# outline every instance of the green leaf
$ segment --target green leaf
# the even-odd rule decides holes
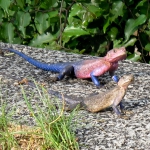
[[[16,0],[18,6],[19,6],[23,9],[24,9],[25,1],[23,0]]]
[[[130,19],[126,22],[125,29],[124,34],[125,32],[125,42],[127,42],[129,38],[138,28],[138,26],[143,24],[143,22],[144,24],[147,18],[146,15],[141,15],[136,19]]]
[[[102,43],[101,42],[97,51],[97,54],[100,56],[102,53],[103,55],[106,50],[106,48],[108,44],[108,42],[106,41]]]
[[[4,13],[2,9],[0,9],[0,25],[2,23],[4,15]]]
[[[53,7],[57,7],[58,6],[58,2],[55,0],[45,0],[41,2],[40,7],[44,9],[51,9]]]
[[[118,39],[113,40],[113,46],[114,48],[118,48],[123,46],[124,47],[133,46],[137,40],[136,38],[131,38],[128,42],[124,44],[123,39],[116,40]]]
[[[49,17],[50,18],[57,17],[59,15],[57,9],[56,11],[52,11],[48,13]]]
[[[118,33],[118,29],[116,27],[112,27],[108,33],[108,34],[111,39],[111,41],[115,40]]]
[[[122,46],[122,44],[121,44],[123,40],[122,38],[118,39],[117,41],[117,39],[113,41],[113,48],[118,48]]]
[[[10,6],[11,0],[0,0],[0,7],[4,9],[3,10],[7,12],[8,14],[8,7]]]
[[[48,20],[49,16],[47,13],[38,12],[36,16],[34,21],[35,23],[35,25],[37,29],[40,34],[43,34],[46,29],[50,26],[50,21]]]
[[[145,46],[145,50],[150,52],[150,43],[149,43]]]
[[[64,31],[63,36],[73,37],[73,36],[77,37],[83,35],[89,35],[90,33],[83,29],[79,27],[76,28],[72,26],[70,27],[66,27]]]
[[[126,58],[129,60],[135,62],[139,61],[141,58],[140,54],[137,54],[135,53],[130,55]]]
[[[11,43],[15,42],[14,41],[14,29],[15,29],[12,23],[5,23],[3,24],[4,30],[3,31],[3,35],[6,41],[6,42]]]
[[[28,26],[31,20],[31,17],[29,13],[21,12],[23,11],[18,11],[16,17],[16,19],[18,23],[18,27],[21,32],[22,32],[24,39],[26,35],[25,32],[26,31],[25,27]]]
[[[70,17],[78,16],[80,13],[85,12],[85,11],[81,4],[79,3],[77,3],[73,5],[69,14],[69,18]]]
[[[82,23],[82,20],[81,20],[83,16],[84,13],[85,15],[86,11],[82,6],[80,3],[77,3],[73,5],[69,14],[68,20],[69,24],[70,25],[74,25],[74,26]],[[76,16],[78,16],[78,18],[73,18]],[[80,20],[77,22],[75,21]]]
[[[68,42],[70,39],[70,38],[75,37],[75,38],[80,36],[83,35],[89,35],[90,33],[79,27],[76,27],[78,28],[71,26],[72,27],[68,27],[70,26],[66,27],[63,33],[63,40],[64,44]]]
[[[109,25],[110,25],[110,21],[108,17],[107,21],[106,19],[105,22],[103,26],[103,32],[106,33],[106,31]]]
[[[147,17],[148,19],[150,16],[150,14],[148,12],[149,8],[149,4],[148,0],[140,0],[140,1],[137,6],[136,5],[134,12],[136,10],[137,15],[138,13],[141,14],[145,14]]]
[[[145,30],[145,33],[150,36],[150,30]]]
[[[38,35],[37,37],[32,40],[31,41],[29,45],[32,46],[36,46],[41,47],[42,45],[42,44],[51,42],[51,41],[55,40],[55,36],[51,35],[53,34],[48,33],[46,34]]]
[[[102,13],[101,14],[101,10],[100,8],[90,4],[86,4],[85,6],[81,5],[83,4],[77,3],[73,5],[71,11],[70,11],[68,19],[69,25],[71,25],[75,27],[78,27],[87,28],[87,27],[91,21],[92,22],[95,18],[96,20]]]
[[[18,38],[14,38],[13,43],[18,44],[22,44],[22,42],[23,42],[21,38],[17,37]]]
[[[128,42],[122,45],[122,46],[126,47],[131,46],[133,46],[137,40],[136,38],[131,38]]]
[[[102,14],[102,10],[100,8],[90,4],[86,5],[88,9],[93,15],[94,16],[96,17],[94,18],[100,17]]]
[[[112,16],[111,16],[110,20],[113,21],[117,18],[119,17],[117,16],[123,16],[124,15],[123,11],[124,3],[122,1],[118,0],[114,2],[113,3],[112,8],[110,12],[111,12]]]
[[[137,9],[138,7],[143,6],[144,3],[148,1],[146,0],[141,0],[137,5],[135,8]]]

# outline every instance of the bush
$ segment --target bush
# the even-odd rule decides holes
[[[71,52],[88,54],[95,55],[104,55],[106,51],[114,47],[118,47],[123,46],[127,47],[128,53],[128,58],[135,61],[149,62],[150,42],[150,12],[149,14],[150,6],[149,1],[145,0],[141,0],[137,2],[133,0],[64,0],[14,0],[16,1],[6,0],[4,1],[0,0],[0,40],[4,42],[22,44],[28,45],[36,47],[40,47],[44,48],[65,50]]]

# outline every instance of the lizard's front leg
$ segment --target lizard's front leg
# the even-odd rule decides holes
[[[129,119],[129,117],[127,116],[122,115],[117,106],[113,105],[112,107],[115,112],[119,118],[125,119]]]
[[[126,114],[124,112],[124,106],[122,102],[119,103],[120,109],[122,114]]]
[[[103,66],[96,68],[90,73],[90,76],[94,84],[99,88],[100,86],[100,82],[98,80],[97,76],[99,76],[103,74],[109,70],[107,69],[109,69],[107,65],[103,64]]]
[[[119,77],[116,75],[114,75],[114,72],[116,71],[109,71],[109,74],[115,82],[118,82],[119,81]]]
[[[94,74],[93,71],[90,75],[93,83],[98,87],[100,87],[100,82],[99,82],[97,77],[92,74]]]
[[[97,77],[92,74],[94,74],[93,71],[90,75],[93,82],[97,87],[100,87],[100,82],[99,82]],[[116,82],[120,81],[119,80],[119,77],[115,75],[111,77],[113,78],[112,79]]]
[[[119,104],[120,108],[122,114],[126,114],[124,112],[124,106],[122,102],[122,100]],[[115,75],[111,78],[116,82],[118,82],[119,81],[119,77]]]
[[[121,113],[116,105],[113,104],[112,107],[115,113],[119,116],[121,116]]]
[[[65,75],[70,75],[74,73],[74,67],[71,65],[67,65],[69,66],[64,67],[60,72],[56,80],[62,80],[63,79]]]

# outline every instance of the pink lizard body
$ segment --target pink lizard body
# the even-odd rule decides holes
[[[28,56],[23,53],[18,51],[11,48],[8,48],[7,50],[16,54],[17,54],[26,60],[31,64],[37,67],[38,68],[48,71],[59,72],[59,74],[57,78],[57,80],[59,80],[63,79],[65,75],[70,75],[74,74],[77,78],[91,78],[95,85],[99,87],[100,86],[100,82],[98,81],[97,76],[99,76],[103,74],[108,71],[111,76],[113,76],[115,71],[118,67],[118,61],[122,60],[126,58],[126,49],[123,47],[119,48],[115,48],[107,52],[106,56],[105,57],[95,58],[87,60],[83,60],[75,62],[68,62],[52,64],[43,63],[36,60]],[[117,76],[114,76],[114,79],[117,83]]]

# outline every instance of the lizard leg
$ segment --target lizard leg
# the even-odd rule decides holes
[[[110,64],[109,63],[104,61],[103,65],[96,68],[90,73],[90,76],[92,80],[97,87],[100,87],[100,82],[99,82],[97,77],[104,74],[106,72],[110,69]]]
[[[112,79],[117,83],[119,81],[119,77],[115,75],[111,77],[113,78]]]
[[[119,81],[119,77],[116,75],[114,75],[114,71],[109,71],[110,76],[112,77],[113,81],[118,82]]]
[[[112,107],[115,113],[119,116],[121,116],[121,112],[119,110],[117,106],[113,105]]]
[[[74,67],[70,65],[68,66],[67,66],[63,69],[62,69],[57,78],[57,80],[62,80],[63,79],[65,75],[70,75],[74,73]]]
[[[97,87],[100,87],[100,82],[99,82],[97,77],[93,75],[93,71],[90,75],[93,82]]]
[[[121,101],[119,105],[120,105],[120,107],[121,113],[125,115],[126,114],[133,114],[133,112],[128,110],[129,111],[125,110],[124,111],[124,106]]]
[[[121,112],[121,113],[125,114],[124,111],[124,106],[121,101],[119,104]]]

